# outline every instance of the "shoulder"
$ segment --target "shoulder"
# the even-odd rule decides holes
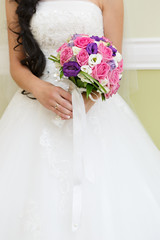
[[[18,3],[16,1],[6,0],[5,0],[6,12],[8,22],[10,22],[10,20],[15,20],[16,19],[17,21],[16,14],[16,10],[18,6]]]
[[[103,17],[104,32],[104,36],[110,39],[120,52],[122,51],[122,47],[123,31],[123,21],[124,15],[123,0],[98,0],[101,1],[101,6]]]

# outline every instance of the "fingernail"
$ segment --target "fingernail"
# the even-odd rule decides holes
[[[68,119],[70,119],[70,116],[67,116]]]

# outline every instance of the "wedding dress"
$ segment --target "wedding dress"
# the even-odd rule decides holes
[[[160,155],[158,150],[135,115],[124,100],[118,93],[104,102],[99,99],[85,116],[83,102],[81,96],[76,88],[72,86],[74,118],[69,120],[59,120],[54,113],[46,109],[36,100],[32,100],[21,94],[22,89],[18,89],[6,110],[0,122],[0,240],[120,240],[160,240]],[[72,1],[43,1],[38,3],[36,12],[31,19],[31,30],[46,57],[47,63],[42,79],[69,91],[69,82],[64,79],[60,80],[54,65],[48,58],[51,54],[55,54],[58,47],[65,42],[70,35],[76,33],[82,33],[103,36],[103,19],[101,9],[92,2],[82,1]]]

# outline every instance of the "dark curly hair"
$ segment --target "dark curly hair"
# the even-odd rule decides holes
[[[14,0],[18,5],[17,10],[16,8],[16,13],[18,16],[18,24],[20,27],[20,31],[15,33],[19,34],[18,35],[17,40],[17,45],[15,46],[15,50],[18,46],[22,45],[26,56],[25,58],[21,60],[21,64],[27,66],[33,74],[39,77],[42,75],[46,64],[46,59],[37,42],[34,38],[31,32],[30,27],[30,21],[32,16],[36,11],[36,6],[39,1],[40,0]]]

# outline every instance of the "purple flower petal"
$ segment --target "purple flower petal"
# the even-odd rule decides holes
[[[104,40],[101,36],[101,38],[97,36],[92,36],[91,39],[94,39],[96,41],[100,41],[100,40],[104,41]]]
[[[63,72],[66,77],[70,77],[72,76],[76,77],[80,71],[81,69],[80,65],[75,61],[70,61],[66,63],[64,63],[63,68]]]
[[[68,47],[73,47],[74,46],[74,42],[72,41],[71,41],[68,43]]]
[[[115,61],[113,60],[109,61],[108,63],[110,66],[111,70],[114,70],[116,67]]]
[[[109,47],[112,51],[113,52],[112,56],[116,56],[117,49],[110,45]]]
[[[82,37],[81,36],[80,34],[75,34],[72,36],[72,40],[74,40],[78,37]]]
[[[89,43],[86,48],[86,50],[90,56],[92,54],[97,54],[98,50],[98,47],[96,43]]]

